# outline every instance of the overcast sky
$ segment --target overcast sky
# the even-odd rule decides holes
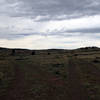
[[[81,47],[90,46],[99,46],[100,48],[100,0],[0,0],[0,47],[19,48],[38,49],[58,48],[63,49],[73,49]]]

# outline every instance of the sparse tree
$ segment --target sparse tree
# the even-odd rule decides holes
[[[16,49],[12,49],[11,55],[13,55],[14,56],[16,51],[14,50]]]
[[[50,55],[50,53],[47,54]]]
[[[35,51],[32,51],[32,55],[35,55]]]
[[[0,72],[0,84],[2,84],[3,74],[4,73]]]
[[[61,73],[58,71],[56,71],[55,74],[58,75]]]

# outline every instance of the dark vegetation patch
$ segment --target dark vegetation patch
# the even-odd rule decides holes
[[[78,56],[78,54],[74,54],[74,56]]]
[[[60,72],[58,71],[55,72],[56,75],[60,75]]]
[[[97,59],[93,60],[94,63],[100,63],[100,61]]]
[[[96,57],[96,59],[100,59],[100,57]]]
[[[93,61],[95,63],[100,63],[100,57],[96,57]]]
[[[14,49],[12,49],[11,55],[14,56],[16,52],[16,50]]]
[[[61,68],[65,66],[64,65],[63,63],[56,63],[58,64],[53,64],[52,66],[57,68]]]
[[[24,60],[26,59],[20,58],[15,59],[18,60]]]
[[[51,53],[48,53],[49,56]]]
[[[32,51],[32,55],[36,55],[35,51]]]

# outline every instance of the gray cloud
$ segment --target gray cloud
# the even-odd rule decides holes
[[[77,36],[75,37],[80,36],[89,35],[95,38],[99,38],[98,37],[100,38],[100,36],[97,36],[97,34],[100,34],[100,28],[82,28],[84,29],[79,29],[65,30],[64,29],[58,30],[54,31],[56,30],[54,30],[50,32],[40,32],[26,33],[19,33],[15,34],[17,33],[9,34],[11,33],[8,34],[0,33],[0,38],[3,39],[3,38],[6,39],[15,39],[24,37],[36,35],[48,37],[49,36],[56,36],[69,37],[73,37]]]
[[[25,33],[21,34],[23,33],[17,34],[13,34],[7,33],[9,34],[4,33],[0,33],[0,39],[8,39],[9,40],[16,39],[29,36],[32,35],[36,35],[37,33],[36,34],[32,33]]]
[[[98,27],[96,28],[86,28],[78,29],[74,29],[66,30],[62,28],[61,30],[58,30],[47,33],[47,36],[56,36],[69,37],[75,37],[79,36],[83,37],[81,36],[91,37],[97,39],[99,38],[100,40],[100,34],[99,36],[100,32],[100,28]],[[45,32],[45,34],[46,34],[46,33]]]
[[[0,8],[1,9],[0,12],[1,14],[5,14],[13,17],[30,17],[34,19],[35,18],[38,16],[42,16],[41,18],[36,20],[36,21],[40,20],[38,21],[53,20],[59,20],[69,18],[79,17],[83,16],[87,16],[91,15],[100,14],[100,0],[0,0],[3,2],[0,2],[1,7]],[[47,16],[49,17],[46,17]]]
[[[89,34],[96,33],[100,33],[100,28],[84,28],[86,29],[82,28],[84,29],[76,29],[64,31],[64,32],[73,33],[84,33],[88,34],[89,32]]]

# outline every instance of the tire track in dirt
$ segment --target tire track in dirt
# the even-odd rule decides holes
[[[80,65],[78,66],[83,65],[79,68],[81,69],[81,73],[83,74],[83,79],[85,80],[84,83],[88,90],[88,92],[91,98],[91,100],[100,100],[100,90],[99,92],[100,88],[99,90],[100,84],[100,72],[99,68],[92,63],[90,62],[79,59],[78,58],[77,63]]]
[[[43,100],[69,100],[68,97],[68,91],[67,82],[60,77],[54,76],[56,75],[50,75],[49,77],[47,73],[45,73],[45,76],[44,74],[46,81],[45,79],[45,83],[49,84],[48,85],[48,90],[47,88],[46,94],[43,98]],[[61,55],[60,57],[64,59],[64,60],[60,59],[60,63],[64,63],[64,67],[67,68],[67,67],[65,66],[69,64],[63,61],[65,60],[66,61],[66,57],[65,57]],[[41,100],[42,100],[42,98],[38,99]]]
[[[95,78],[94,79],[94,82],[98,84],[100,84],[100,72],[99,68],[96,68],[98,67],[89,62],[82,60],[81,60],[79,59],[78,61],[78,62],[81,66],[82,64],[81,69],[83,72],[83,73],[91,75],[91,77]],[[79,60],[80,60],[80,63],[79,61]]]
[[[75,62],[75,58],[70,58],[69,61],[68,74],[68,81],[69,95],[69,99],[67,100],[90,100],[88,94],[87,90],[86,89],[82,84],[80,76],[80,74],[77,69],[77,64]]]
[[[28,96],[27,92],[27,88],[28,84],[26,83],[24,79],[25,77],[23,72],[22,72],[20,67],[22,66],[18,66],[20,65],[16,63],[14,64],[15,70],[14,69],[15,73],[15,77],[12,81],[9,87],[5,96],[1,97],[2,99],[3,100],[29,100],[26,98],[24,98]]]
[[[29,65],[28,63],[28,66],[32,66],[34,65],[35,71],[38,73],[32,78],[37,77],[36,79],[37,81],[39,77],[39,81],[40,83],[38,84],[47,84],[47,88],[48,87],[44,92],[45,95],[43,97],[42,94],[43,90],[40,90],[40,93],[38,98],[36,97],[35,99],[35,95],[39,95],[38,94],[34,94],[33,92],[32,97],[32,99],[37,100],[90,100],[87,95],[87,93],[84,87],[81,83],[79,71],[78,73],[77,69],[77,65],[75,61],[73,60],[75,59],[70,59],[69,62],[69,66],[66,66],[68,63],[63,62],[66,64],[64,65],[66,68],[67,72],[69,72],[68,75],[68,83],[66,84],[67,79],[66,81],[54,76],[53,76],[47,72],[40,70],[41,65],[37,64],[35,66],[35,64]],[[30,86],[30,82],[25,80],[25,74],[23,73],[23,69],[19,68],[22,66],[20,66],[20,62],[18,63],[19,62],[15,63],[14,62],[15,72],[15,80],[13,80],[12,84],[11,82],[11,87],[8,89],[7,94],[6,96],[1,99],[0,97],[0,99],[3,100],[30,100],[30,95],[28,90],[26,89],[30,89],[31,85]],[[66,61],[66,57],[64,57],[65,62]],[[62,62],[64,61],[60,61]],[[37,66],[38,65],[38,68]]]

